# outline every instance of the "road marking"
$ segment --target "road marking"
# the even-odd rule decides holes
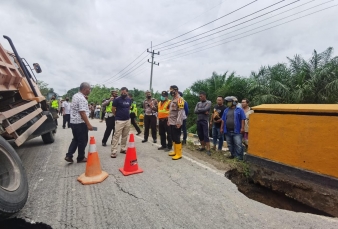
[[[185,155],[182,155],[182,157],[191,162],[197,165],[214,173],[221,176],[224,176],[224,174],[214,169],[209,167],[209,166],[203,164]],[[151,143],[156,146],[160,147],[162,146],[156,143]],[[136,135],[134,136],[142,140],[142,137],[136,136]]]

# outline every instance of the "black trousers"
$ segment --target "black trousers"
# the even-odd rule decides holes
[[[134,127],[136,129],[137,133],[140,133],[141,131],[139,127],[136,122],[136,117],[135,113],[131,112],[130,115],[131,123]]]
[[[85,149],[88,142],[88,129],[86,124],[84,123],[80,123],[82,124],[73,124],[71,125],[73,137],[72,141],[69,147],[68,154],[67,152],[66,156],[72,158],[76,150],[78,150],[78,154],[77,161],[80,161],[84,159],[85,155]]]
[[[70,114],[66,114],[64,115],[63,116],[63,128],[65,128],[66,124],[67,122],[67,125],[68,129],[71,125],[70,124]]]
[[[180,140],[181,134],[181,127],[179,128],[176,127],[176,125],[170,125],[171,130],[171,134],[172,140],[175,144],[180,144],[181,142],[181,138]]]
[[[187,121],[185,118],[183,121],[182,128],[183,136],[183,140],[186,141],[187,137],[187,123],[186,125]]]
[[[157,117],[154,115],[145,115],[144,118],[144,140],[148,140],[149,132],[149,128],[151,128],[151,132],[153,140],[156,140],[157,138],[157,134],[156,136],[157,130],[157,126],[156,128],[157,121]]]
[[[105,115],[105,112],[102,111],[101,114],[101,120],[103,120]]]
[[[103,139],[102,138],[102,143],[106,143],[112,131],[113,131],[112,137],[114,135],[115,131],[115,116],[111,116],[113,117],[109,117],[105,119],[106,121],[106,128]]]
[[[161,146],[167,148],[171,149],[172,147],[171,129],[171,127],[167,125],[168,119],[166,118],[164,119],[159,119],[159,133],[161,141]]]

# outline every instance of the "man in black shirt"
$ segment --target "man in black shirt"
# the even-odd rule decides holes
[[[218,141],[218,149],[219,151],[223,149],[222,148],[224,140],[224,134],[222,134],[220,130],[222,121],[221,119],[224,111],[226,108],[223,103],[223,98],[222,96],[218,96],[216,102],[218,103],[217,104],[214,108],[213,113],[211,117],[210,125],[214,125],[212,127],[213,145],[213,149],[216,150],[217,143]]]

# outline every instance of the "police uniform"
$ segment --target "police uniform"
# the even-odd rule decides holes
[[[113,101],[109,99],[110,100],[107,100],[101,105],[106,107],[105,119],[106,123],[106,128],[102,141],[102,145],[105,146],[106,146],[106,143],[112,131],[113,131],[112,137],[114,135],[115,131],[115,117],[112,112],[112,105]]]
[[[170,126],[172,139],[174,147],[174,151],[170,153],[169,152],[169,156],[173,156],[172,159],[175,160],[180,159],[182,156],[182,145],[180,137],[181,137],[181,130],[183,122],[184,114],[184,100],[183,98],[179,96],[177,86],[171,86],[171,89],[177,90],[177,93],[171,102],[170,105],[169,113],[168,122]],[[178,129],[177,125],[181,125]]]
[[[168,124],[169,111],[171,100],[166,99],[166,100],[161,100],[158,104],[158,112],[159,128],[159,132],[161,143],[161,147],[157,149],[161,150],[164,149],[168,151],[172,149],[171,127]],[[166,91],[162,91],[161,98],[161,99],[165,99],[165,97],[168,97],[168,92]]]
[[[136,122],[137,112],[137,108],[136,103],[137,102],[133,101],[132,102],[130,113],[131,124],[133,125],[137,132],[137,136],[138,135],[142,132],[141,131],[139,127]]]
[[[55,99],[54,98],[51,102],[51,108],[54,109],[57,114],[58,114],[59,102]],[[55,122],[56,126],[58,126],[58,122],[56,117]]]

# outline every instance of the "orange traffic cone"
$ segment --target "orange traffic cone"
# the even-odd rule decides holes
[[[124,167],[119,169],[123,175],[127,176],[130,175],[143,172],[143,170],[138,167],[138,165],[136,151],[134,139],[134,134],[130,134],[129,142],[128,144],[128,148],[126,154],[125,160]]]
[[[90,143],[87,161],[86,165],[86,169],[85,173],[81,174],[78,178],[77,180],[81,182],[81,183],[85,185],[88,184],[92,184],[99,183],[106,179],[108,177],[108,173],[101,170],[101,167],[99,157],[96,148],[96,144],[95,139],[92,135],[90,138]]]

